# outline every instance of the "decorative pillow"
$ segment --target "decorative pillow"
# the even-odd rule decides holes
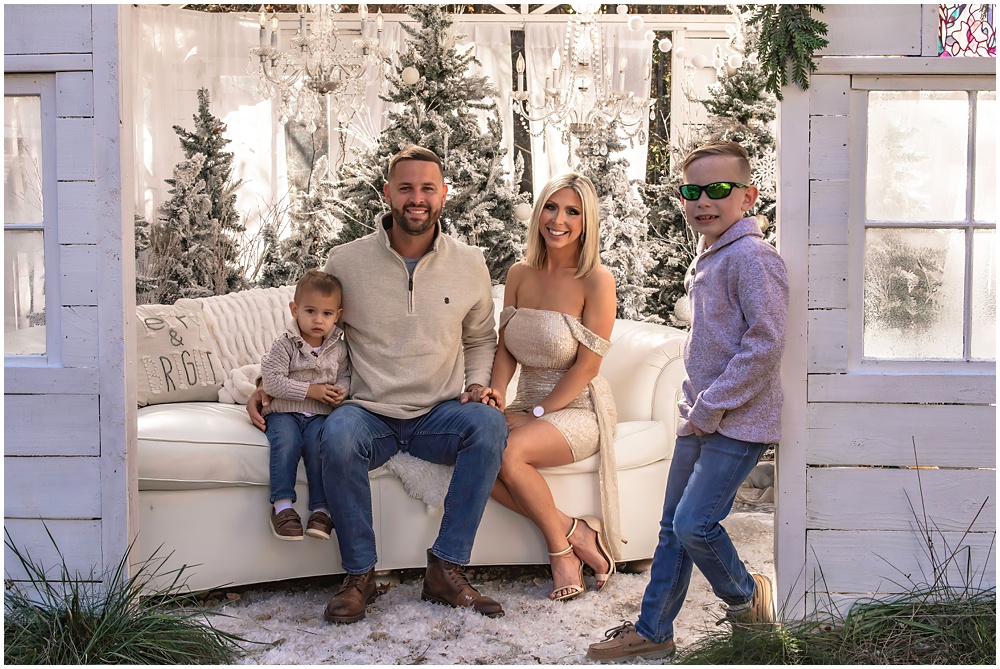
[[[138,375],[138,405],[194,401],[216,401],[225,378],[219,355],[206,323],[207,317],[198,301],[183,298],[173,305],[142,305],[137,307],[136,323]]]

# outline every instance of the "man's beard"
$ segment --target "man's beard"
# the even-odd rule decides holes
[[[405,215],[405,208],[402,210],[391,206],[391,213],[394,223],[401,229],[408,234],[415,236],[425,232],[435,226],[441,216],[442,208],[435,209],[425,205],[423,208],[427,209],[427,216],[424,221],[414,223],[407,219]]]

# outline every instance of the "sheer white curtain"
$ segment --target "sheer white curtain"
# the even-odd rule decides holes
[[[234,179],[245,181],[237,191],[236,207],[250,235],[258,229],[262,212],[287,195],[286,163],[284,131],[275,119],[270,101],[257,94],[256,69],[249,72],[250,48],[259,42],[259,25],[254,21],[230,14],[216,14],[149,5],[137,6],[138,61],[134,98],[143,108],[136,115],[136,145],[139,163],[136,167],[136,210],[150,220],[155,217],[157,207],[169,198],[169,187],[163,180],[172,176],[174,165],[185,157],[172,126],[179,125],[188,130],[194,130],[193,116],[197,111],[197,90],[203,87],[209,90],[211,112],[228,126],[224,136],[232,142],[225,147],[234,154]]]
[[[627,25],[604,25],[603,29],[609,59],[616,71],[614,75],[617,81],[617,64],[622,54],[627,57],[628,65],[625,75],[626,89],[643,96],[648,89],[648,81],[643,80],[643,67],[651,52],[652,45],[639,32],[629,30]],[[551,74],[551,60],[554,49],[562,47],[566,36],[566,22],[549,24],[533,23],[525,26],[526,84],[528,90],[541,96],[546,77]],[[533,134],[531,139],[533,162],[533,189],[537,194],[550,178],[568,172],[577,161],[569,158],[569,147],[561,141],[561,133],[546,127],[540,137],[535,137],[542,129],[542,123],[533,122],[530,129]],[[644,180],[648,142],[639,143],[637,137],[618,154],[629,161],[627,173],[630,179]],[[648,117],[644,122],[648,132]]]
[[[456,23],[459,49],[471,49],[482,66],[472,68],[472,74],[486,77],[498,90],[497,106],[503,130],[502,143],[505,150],[505,168],[508,174],[512,176],[514,161],[513,121],[508,102],[508,94],[511,89],[512,75],[510,25],[491,25],[480,23]],[[486,130],[486,113],[481,112],[481,127]]]

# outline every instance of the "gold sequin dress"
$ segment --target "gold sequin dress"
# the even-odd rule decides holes
[[[569,368],[576,362],[578,348],[581,344],[603,357],[612,344],[584,326],[580,318],[555,311],[510,307],[501,311],[499,327],[504,333],[505,346],[521,367],[516,396],[508,405],[507,411],[528,413],[547,396]],[[616,429],[617,415],[612,392],[606,379],[598,374],[565,408],[544,415],[540,418],[554,425],[568,442],[574,462],[600,452],[599,480],[604,524],[612,551],[617,558],[620,533],[617,474],[613,441]]]

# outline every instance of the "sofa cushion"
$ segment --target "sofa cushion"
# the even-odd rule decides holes
[[[266,435],[252,426],[244,406],[205,402],[146,406],[138,411],[138,468],[139,490],[166,490],[199,489],[233,486],[269,486],[269,453]],[[634,421],[619,424],[615,443],[618,470],[637,468],[672,456],[673,439],[662,422],[655,421]],[[578,462],[545,470],[546,475],[573,474],[598,471],[599,456],[595,455]],[[391,475],[385,466],[370,473],[371,478]],[[305,483],[304,468],[300,462],[298,482]]]
[[[136,309],[137,371],[137,401],[140,406],[163,403],[215,400],[224,380],[224,375],[215,341],[209,331],[201,304],[195,300],[183,299],[172,305],[140,305]]]

